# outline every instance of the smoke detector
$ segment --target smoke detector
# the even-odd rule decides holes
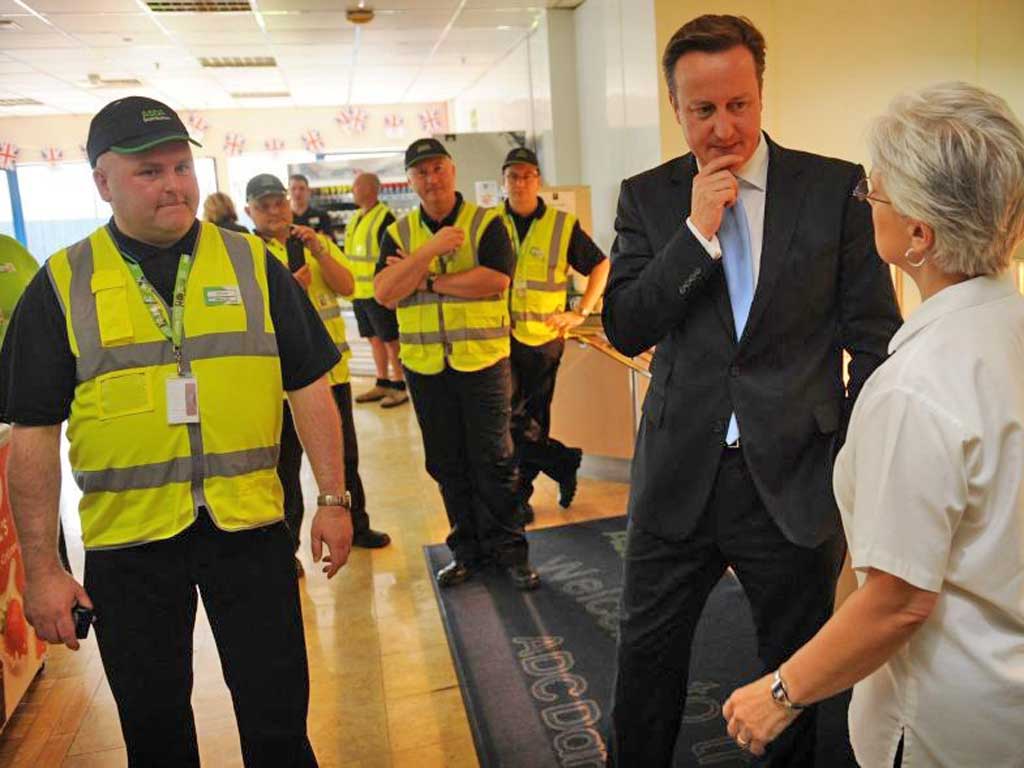
[[[361,7],[349,8],[346,11],[346,19],[351,23],[358,25],[362,25],[371,22],[374,18],[375,14],[373,9],[364,7],[360,6]]]

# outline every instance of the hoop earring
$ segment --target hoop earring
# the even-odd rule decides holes
[[[913,248],[908,248],[904,255],[904,257],[908,265],[914,268],[921,268],[927,259],[927,254],[922,254],[919,260],[915,262],[910,257],[913,252]]]

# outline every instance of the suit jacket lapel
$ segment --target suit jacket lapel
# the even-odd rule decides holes
[[[680,159],[673,167],[670,181],[676,191],[672,203],[678,214],[673,218],[672,222],[682,222],[684,227],[691,208],[693,179],[697,172],[696,160],[691,152]],[[714,299],[715,306],[731,340],[735,341],[735,327],[724,277],[724,273],[720,273],[716,284],[717,288]]]
[[[744,338],[755,331],[764,314],[771,297],[771,293],[788,257],[788,251],[799,217],[806,190],[806,180],[793,154],[769,140],[769,163],[764,218],[763,240],[759,275],[748,320],[744,330]]]

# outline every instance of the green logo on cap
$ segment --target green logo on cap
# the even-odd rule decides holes
[[[170,120],[172,119],[163,108],[151,108],[142,110],[141,116],[143,121],[147,123],[149,122],[165,120]]]

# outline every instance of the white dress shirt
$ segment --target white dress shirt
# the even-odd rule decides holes
[[[757,148],[747,162],[734,172],[739,184],[739,194],[748,220],[753,268],[753,285],[756,289],[759,274],[763,242],[764,216],[769,158],[768,145],[762,132]],[[688,227],[712,258],[720,259],[723,253],[716,233],[710,240],[705,239],[688,216],[686,222]],[[701,167],[698,160],[698,172]]]
[[[1024,300],[1005,277],[978,277],[942,290],[922,304],[892,339],[889,359],[867,380],[853,411],[847,441],[835,464],[834,489],[845,527],[853,566],[862,585],[868,568],[876,568],[939,596],[933,613],[906,644],[877,671],[855,686],[849,714],[851,740],[859,764],[865,768],[891,768],[901,733],[905,734],[904,768],[1019,768],[1024,765],[1024,368]]]

